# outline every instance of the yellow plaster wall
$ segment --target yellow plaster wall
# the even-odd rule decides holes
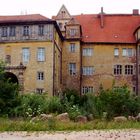
[[[27,92],[35,92],[36,88],[44,88],[45,91],[48,92],[49,95],[52,95],[53,83],[53,43],[51,42],[24,42],[22,43],[0,43],[0,51],[0,55],[1,59],[5,60],[5,55],[10,53],[11,55],[11,66],[16,66],[20,64],[21,61],[22,63],[22,48],[26,48],[25,47],[29,48],[30,52],[30,59],[28,64],[26,64],[26,68],[27,67],[24,74],[24,91]],[[45,53],[45,62],[38,62],[37,59],[37,51],[38,47],[44,47],[46,52]],[[44,81],[37,81],[37,72],[39,71],[43,71],[45,75],[45,77]],[[9,50],[9,47],[7,50],[7,46],[8,46],[12,49]]]
[[[93,48],[93,55],[89,57],[90,56],[83,56],[82,59],[82,66],[94,66],[95,71],[93,75],[94,76],[82,76],[82,86],[93,86],[96,92],[98,91],[100,84],[102,84],[105,89],[111,88],[114,80],[115,80],[115,86],[120,86],[126,84],[132,88],[133,87],[135,83],[134,80],[132,83],[132,76],[127,76],[124,74],[125,70],[124,66],[128,64],[130,65],[131,64],[135,66],[135,55],[133,58],[127,57],[123,57],[122,54],[122,48],[133,48],[135,54],[135,49],[136,49],[134,45],[112,45],[94,44],[85,44],[81,47],[84,48]],[[123,67],[123,74],[120,76],[114,76],[114,68],[113,70],[115,64],[121,64]],[[114,48],[119,48],[119,55],[118,57],[114,57]],[[135,69],[134,70],[135,72]]]

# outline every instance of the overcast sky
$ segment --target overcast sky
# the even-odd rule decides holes
[[[0,0],[0,15],[18,15],[27,13],[28,14],[32,14],[39,13],[50,18],[51,18],[52,15],[56,15],[63,3],[65,5],[70,13],[70,14],[74,15],[83,13],[84,14],[89,14],[99,13],[102,6],[104,7],[104,12],[107,13],[131,13],[132,11],[132,9],[140,9],[140,0]]]

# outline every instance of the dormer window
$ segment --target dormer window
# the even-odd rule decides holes
[[[70,36],[72,37],[76,35],[76,29],[70,29]]]

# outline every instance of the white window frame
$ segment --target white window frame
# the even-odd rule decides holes
[[[76,75],[76,63],[69,63],[69,74],[72,75]]]
[[[76,47],[75,44],[76,43],[70,43],[69,50],[69,52],[75,52]]]
[[[114,65],[114,75],[121,75],[122,73],[122,65],[118,64],[116,65]]]
[[[119,56],[119,48],[114,48],[114,56]]]
[[[37,51],[37,61],[41,62],[45,61],[45,48],[41,47],[43,48],[38,48]]]
[[[82,70],[82,74],[85,75],[93,75],[94,71],[94,67],[92,66],[83,66]]]
[[[30,52],[29,48],[22,48],[22,59],[23,63],[28,63],[30,58]]]
[[[37,73],[37,80],[42,81],[44,80],[44,72],[40,71],[38,72]]]
[[[134,66],[132,65],[125,65],[125,75],[133,75],[134,73]]]
[[[82,50],[83,56],[92,56],[93,54],[93,48],[83,48],[83,52]]]
[[[129,57],[131,57],[135,54],[134,53],[132,48],[123,48],[122,51],[122,56],[127,57],[125,56]]]
[[[91,86],[83,86],[82,89],[82,94],[93,93],[94,93],[94,88]]]

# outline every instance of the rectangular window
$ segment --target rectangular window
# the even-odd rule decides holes
[[[36,93],[41,94],[43,93],[44,89],[42,88],[37,88],[36,91]]]
[[[131,48],[123,48],[122,51],[122,56],[126,56],[131,57],[133,56],[133,49]]]
[[[6,56],[5,60],[7,64],[11,64],[11,55],[6,55]]]
[[[125,65],[125,74],[128,75],[132,75],[133,73],[133,65]]]
[[[83,51],[83,56],[92,56],[93,54],[93,49],[91,48],[84,48]]]
[[[128,49],[124,48],[122,50],[122,56],[127,56],[127,50]]]
[[[76,29],[70,29],[70,36],[72,36],[72,37],[76,35]]]
[[[29,26],[23,26],[23,36],[29,36]]]
[[[93,87],[91,86],[85,86],[83,87],[82,88],[82,93],[84,94],[89,93],[93,93],[94,91]]]
[[[45,48],[38,48],[37,55],[37,61],[45,61]]]
[[[119,50],[120,49],[116,48],[114,50],[114,56],[119,56]]]
[[[69,52],[75,52],[75,43],[70,43],[69,50]]]
[[[44,35],[44,25],[39,25],[38,28],[38,34],[40,35]]]
[[[69,63],[69,74],[72,75],[76,75],[76,63]]]
[[[44,80],[44,72],[37,72],[37,80],[42,80],[40,81]]]
[[[7,27],[2,27],[2,37],[7,37],[8,33],[7,31]]]
[[[114,65],[114,75],[121,75],[122,73],[122,65]]]
[[[26,63],[29,62],[30,55],[29,48],[23,48],[22,51],[22,61]]]
[[[16,27],[15,26],[11,26],[9,32],[9,36],[15,36],[16,32],[15,33]]]
[[[83,67],[82,71],[83,75],[93,75],[94,69],[94,67],[90,66],[85,66],[87,67]]]

